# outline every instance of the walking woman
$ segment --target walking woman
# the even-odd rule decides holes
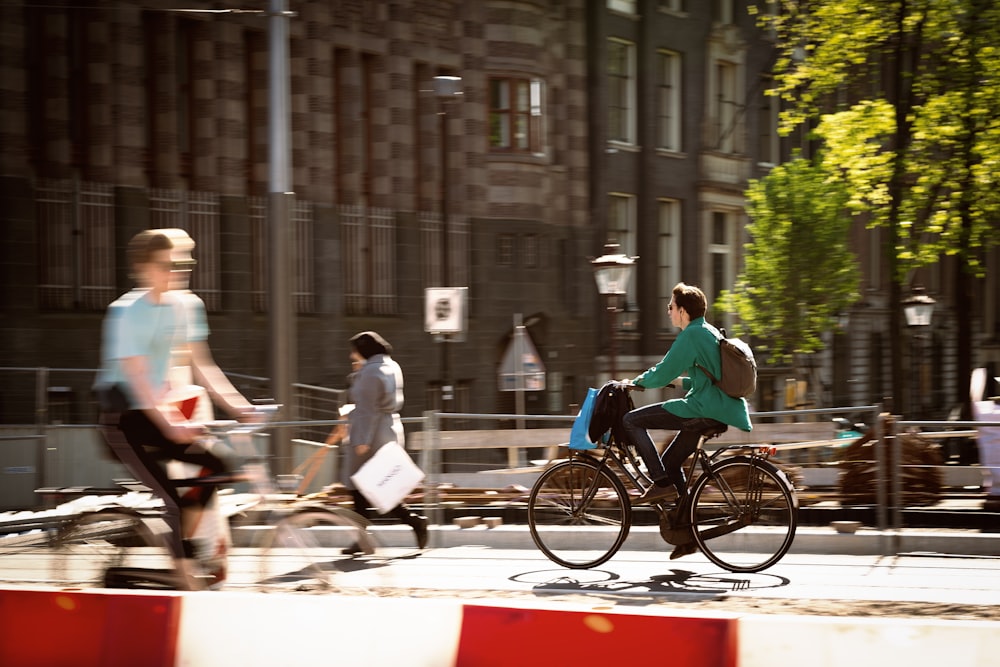
[[[399,412],[404,404],[403,377],[400,366],[391,358],[392,346],[374,331],[365,331],[357,334],[350,339],[352,365],[355,369],[349,392],[349,399],[355,406],[348,416],[348,433],[343,449],[345,455],[341,482],[351,491],[356,513],[368,518],[370,503],[355,487],[350,477],[383,445],[394,442],[402,446],[404,442],[404,434]],[[428,534],[428,521],[426,517],[415,514],[404,504],[400,504],[386,514],[413,528],[418,548],[422,549],[426,546]],[[344,550],[344,554],[355,555],[363,552],[355,543]]]

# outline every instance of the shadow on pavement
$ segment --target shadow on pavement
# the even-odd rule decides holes
[[[536,595],[543,596],[575,594],[594,595],[610,599],[626,598],[630,604],[642,604],[644,595],[649,597],[648,603],[654,603],[668,596],[680,602],[689,601],[694,602],[721,598],[734,591],[759,590],[786,586],[790,583],[787,578],[771,574],[753,574],[724,572],[712,573],[699,573],[682,569],[672,569],[669,574],[654,575],[644,580],[630,580],[622,578],[619,574],[606,570],[585,570],[568,575],[565,570],[548,570],[529,572],[513,576],[511,580],[523,583],[537,582],[532,590]]]

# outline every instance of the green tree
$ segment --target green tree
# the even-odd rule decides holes
[[[1000,5],[990,0],[781,0],[779,10],[760,17],[777,35],[779,55],[775,69],[776,92],[784,100],[783,131],[812,126],[822,141],[824,164],[850,191],[849,207],[871,225],[886,228],[884,250],[891,277],[889,303],[900,304],[903,286],[915,268],[939,262],[943,254],[957,257],[954,302],[957,311],[958,387],[954,401],[968,407],[968,384],[972,359],[973,278],[983,276],[982,250],[998,242],[1000,136]],[[890,308],[893,396],[903,398],[902,329],[900,308]]]
[[[803,157],[774,168],[764,179],[751,182],[747,195],[750,220],[747,229],[751,241],[746,245],[745,268],[732,290],[720,294],[718,306],[741,317],[739,328],[753,336],[757,352],[764,352],[770,363],[788,363],[797,354],[807,355],[823,349],[822,334],[831,329],[838,315],[856,301],[860,274],[857,259],[849,248],[848,241],[851,218],[848,211],[849,192],[819,165]]]

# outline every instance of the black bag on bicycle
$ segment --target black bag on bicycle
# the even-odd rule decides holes
[[[622,417],[634,408],[633,402],[629,391],[619,383],[612,381],[606,383],[599,391],[595,400],[588,432],[591,441],[597,443],[611,429],[613,439],[619,442],[627,442],[622,425]]]

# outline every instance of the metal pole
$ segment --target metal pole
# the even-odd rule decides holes
[[[450,231],[448,197],[449,193],[448,180],[448,140],[447,103],[444,98],[439,98],[441,160],[440,192],[441,228],[441,246],[442,254],[441,261],[443,286],[451,287],[450,268]],[[442,411],[450,411],[452,392],[450,388],[449,350],[448,343],[449,334],[443,332],[441,339]]]
[[[888,439],[890,435],[889,431],[891,422],[887,415],[880,414],[874,427],[878,436],[875,442],[876,462],[875,488],[876,496],[876,521],[878,530],[882,533],[884,542],[888,523],[887,514],[888,496],[887,492],[888,480]],[[891,555],[890,549],[892,545],[882,542],[882,555]]]
[[[525,330],[521,314],[514,314],[514,340],[515,362],[514,366],[515,378],[515,414],[524,415],[526,411],[525,404],[526,378],[524,363],[525,348],[524,343]],[[524,450],[520,449],[507,449],[508,468],[518,468],[523,466],[526,461]],[[520,418],[515,421],[516,429],[523,429],[525,425],[524,419]]]
[[[613,295],[608,295],[608,302],[609,319],[610,327],[610,379],[615,380],[617,376],[616,362],[617,352],[617,329],[616,324],[617,302],[616,304],[617,296]]]
[[[441,162],[440,201],[441,218],[442,278],[444,287],[452,286],[450,274],[450,233],[449,214],[448,153],[448,141],[447,104],[444,98],[439,98]]]
[[[34,441],[36,468],[36,483],[40,486],[48,486],[47,479],[45,461],[49,443],[48,442],[49,431],[48,427],[49,419],[48,393],[47,389],[49,382],[49,368],[43,367],[38,369],[36,376],[36,422],[41,438]]]
[[[421,455],[421,467],[425,474],[424,487],[424,513],[429,516],[431,523],[435,525],[441,525],[443,518],[440,503],[439,487],[441,470],[440,461],[440,424],[439,413],[435,411],[425,411],[423,415],[424,419],[424,428],[428,435],[424,449]]]
[[[289,20],[285,0],[271,0],[269,20],[269,178],[268,213],[270,252],[270,319],[272,393],[276,401],[283,406],[286,421],[296,417],[292,387],[297,361],[296,326],[291,286],[290,238],[292,234],[290,219],[291,203],[294,197],[291,186],[289,75]],[[277,472],[288,472],[292,469],[291,452],[291,431],[277,428],[271,439]]]
[[[892,503],[892,508],[890,521],[892,538],[893,553],[899,553],[900,530],[902,526],[902,510],[903,502],[902,475],[903,469],[901,440],[894,418],[892,424],[893,435],[890,444],[890,472],[892,483],[891,491]]]

